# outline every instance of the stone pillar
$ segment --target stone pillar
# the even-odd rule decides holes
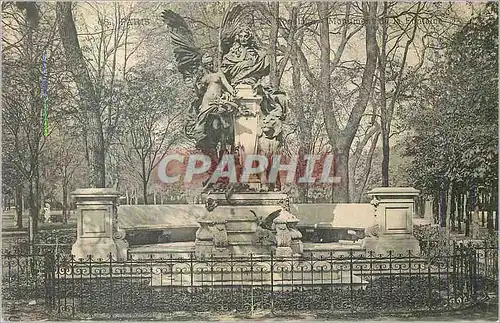
[[[262,97],[256,95],[250,85],[240,84],[236,86],[238,102],[241,107],[235,117],[234,127],[235,141],[236,146],[240,147],[239,152],[242,156],[244,161],[244,155],[254,155],[258,153],[258,147],[260,108]],[[256,174],[252,174],[249,179],[248,183],[250,188],[260,189],[260,176]]]
[[[292,236],[290,231],[287,226],[287,218],[283,216],[283,212],[278,217],[273,220],[273,224],[276,231],[276,257],[289,257],[293,255],[293,251],[291,247],[292,243]]]
[[[228,231],[226,227],[227,219],[221,214],[217,212],[208,212],[198,220],[200,227],[196,232],[195,249],[195,253],[197,257],[202,257],[210,255],[217,256],[230,256],[228,235]]]
[[[200,227],[196,232],[195,251],[196,257],[201,257],[212,254],[214,245],[213,239],[213,235],[210,227],[209,227],[212,221],[204,217],[198,220]]]
[[[471,235],[472,239],[478,239],[480,238],[481,218],[479,212],[479,207],[480,206],[476,205],[473,212],[471,217],[471,221],[470,230],[472,234]]]
[[[95,259],[101,258],[107,259],[110,253],[114,259],[126,258],[128,245],[124,239],[126,234],[123,231],[118,229],[117,216],[117,201],[119,193],[109,188],[89,188],[85,189],[78,189],[71,194],[76,201],[77,209],[77,239],[72,248],[72,254],[77,258],[86,258],[90,255]]]
[[[299,221],[295,216],[295,219],[293,220],[288,221],[288,226],[291,233],[292,242],[291,245],[292,250],[294,254],[298,254],[302,255],[303,254],[303,250],[302,233],[297,229],[297,225]]]
[[[429,223],[433,224],[433,217],[434,219],[433,212],[434,209],[433,204],[433,199],[432,197],[428,197],[425,199],[424,214],[424,219],[425,219],[430,222]]]
[[[413,235],[413,221],[415,206],[415,198],[419,195],[419,191],[413,188],[401,187],[384,187],[371,190],[368,194],[373,197],[372,203],[375,207],[375,224],[373,227],[375,231],[366,238],[363,244],[367,251],[372,251],[377,254],[387,255],[390,249],[394,255],[400,254],[407,255],[409,250],[415,255],[420,254],[419,242]]]

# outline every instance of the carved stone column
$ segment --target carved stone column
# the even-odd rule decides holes
[[[303,254],[303,242],[301,241],[302,237],[302,233],[297,229],[297,225],[299,221],[294,215],[294,219],[289,220],[288,222],[288,226],[289,230],[291,233],[291,240],[292,238],[291,247],[294,254]]]
[[[210,228],[211,220],[202,218],[198,221],[201,227],[196,231],[196,238],[195,243],[196,247],[195,251],[196,257],[203,257],[204,255],[208,255],[212,253],[213,247],[214,245],[212,232]]]
[[[292,234],[288,227],[288,221],[290,220],[288,212],[282,210],[279,216],[273,220],[273,224],[276,231],[276,257],[288,257],[293,255],[293,251],[291,247],[292,245]]]
[[[219,215],[221,214],[207,212],[205,215],[198,220],[200,227],[196,232],[195,253],[197,257],[202,257],[210,255],[219,256],[229,256],[230,254],[228,236],[226,225],[227,220]]]
[[[367,193],[373,197],[371,204],[375,206],[374,215],[374,224],[366,230],[367,235],[363,244],[367,251],[372,251],[377,254],[381,254],[386,255],[390,250],[395,255],[400,254],[407,255],[409,250],[415,255],[420,254],[419,242],[413,235],[413,221],[415,206],[415,198],[419,195],[419,191],[413,188],[403,187],[385,187],[381,188],[376,188]]]
[[[94,258],[100,258],[104,259],[108,258],[110,254],[115,259],[121,259],[126,258],[128,245],[124,239],[126,234],[118,229],[117,216],[117,200],[120,193],[108,188],[90,188],[86,189],[79,189],[71,193],[77,204],[77,239],[72,248],[72,254],[77,258],[85,258],[90,255]]]

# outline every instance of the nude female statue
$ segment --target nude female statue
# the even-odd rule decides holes
[[[230,95],[234,97],[236,93],[233,87],[229,83],[225,75],[219,70],[215,71],[212,57],[206,54],[202,58],[202,67],[204,71],[204,75],[201,80],[199,89],[203,92],[201,88],[204,88],[204,94],[200,108],[200,114],[204,111],[215,101],[219,101],[222,97],[223,89],[225,89]]]
[[[237,104],[231,100],[236,96],[234,88],[230,85],[225,76],[221,71],[215,71],[212,57],[208,55],[203,55],[202,62],[203,75],[200,80],[195,86],[200,93],[204,93],[197,111],[196,121],[192,129],[192,133],[193,137],[197,138],[199,148],[204,148],[213,149],[213,145],[223,138],[219,138],[220,132],[216,133],[219,130],[228,132],[230,125],[230,121],[226,119],[231,117],[233,111],[238,108]]]

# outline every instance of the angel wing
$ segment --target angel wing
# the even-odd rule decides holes
[[[244,19],[245,15],[243,15],[243,12],[248,5],[234,2],[230,4],[228,9],[225,13],[220,25],[219,32],[219,36],[218,57],[219,65],[222,60],[222,56],[228,52],[234,40],[236,34]]]
[[[272,226],[274,219],[278,217],[280,215],[281,211],[281,209],[271,212],[264,220],[263,218],[262,222],[258,225],[261,227],[268,230],[272,230]]]
[[[170,10],[165,10],[162,14],[162,18],[170,29],[170,33],[172,42],[175,47],[174,50],[174,55],[176,62],[177,68],[184,78],[191,78],[195,79],[201,65],[202,54],[195,44],[193,35],[187,24],[181,16]]]

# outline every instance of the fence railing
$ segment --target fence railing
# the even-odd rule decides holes
[[[181,257],[170,255],[164,258],[129,259],[121,261],[113,259],[82,259],[45,252],[34,255],[24,255],[9,253],[3,255],[3,297],[13,299],[41,299],[54,315],[60,317],[83,318],[153,317],[159,313],[192,312],[228,312],[249,313],[257,311],[270,311],[274,313],[291,313],[303,311],[315,311],[358,313],[367,312],[403,312],[436,311],[458,309],[484,301],[489,295],[496,294],[498,282],[498,250],[490,246],[460,246],[456,245],[450,254],[432,262],[411,253],[403,255],[358,255],[352,252],[345,256],[338,256],[333,253],[326,257],[278,257],[274,255],[239,257],[234,256],[197,258],[192,253]]]

